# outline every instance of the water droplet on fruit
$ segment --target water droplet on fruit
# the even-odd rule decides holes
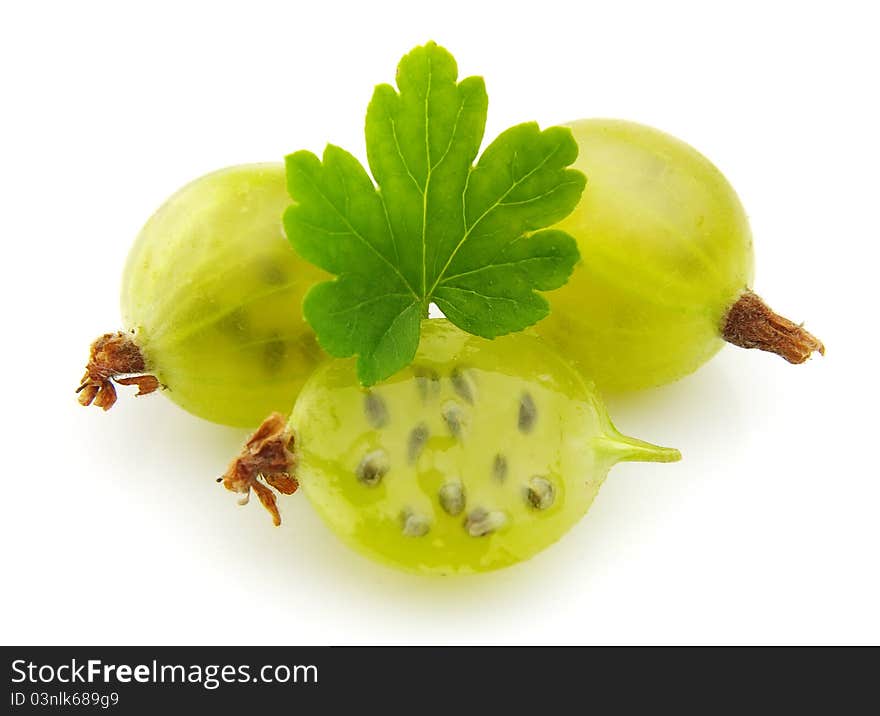
[[[508,472],[508,462],[506,457],[500,453],[495,456],[493,461],[492,472],[495,479],[500,482],[505,482]]]
[[[429,436],[429,431],[428,427],[425,423],[421,423],[411,430],[408,442],[408,458],[410,463],[414,463],[418,458],[424,448]]]
[[[459,483],[455,482],[451,482],[443,485],[440,489],[438,495],[440,504],[443,510],[448,514],[452,516],[458,516],[464,509],[466,500],[463,486]]]
[[[451,435],[457,439],[461,439],[463,435],[465,417],[464,412],[459,404],[454,401],[448,401],[443,405],[442,412],[442,416],[448,428]]]
[[[523,393],[520,400],[518,416],[518,429],[523,433],[530,433],[534,427],[537,419],[537,409],[533,398],[530,393]]]
[[[473,537],[478,537],[485,536],[495,531],[503,526],[507,521],[507,517],[503,512],[497,511],[489,511],[483,508],[476,508],[469,513],[464,521],[464,526],[469,535]]]
[[[475,390],[471,376],[469,375],[470,371],[457,366],[451,371],[450,378],[455,392],[464,400],[468,403],[473,404],[475,394]]]
[[[378,429],[387,425],[389,418],[387,407],[384,400],[378,395],[373,392],[367,392],[364,399],[364,412],[367,419],[372,427]]]
[[[430,530],[430,522],[426,517],[416,514],[408,510],[404,510],[401,514],[402,532],[404,536],[411,537],[420,537],[426,535]]]
[[[552,483],[544,477],[538,476],[534,476],[530,480],[524,492],[527,502],[535,509],[540,510],[544,510],[550,507],[553,503],[555,499],[555,489]]]
[[[384,450],[380,449],[367,453],[361,460],[355,470],[355,473],[359,481],[365,485],[371,487],[377,485],[390,469],[390,465],[387,454]]]

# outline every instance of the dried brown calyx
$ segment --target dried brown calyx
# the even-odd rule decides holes
[[[240,455],[231,462],[224,476],[218,479],[227,489],[240,495],[239,504],[248,504],[251,490],[256,493],[261,503],[271,513],[275,526],[280,525],[281,520],[275,496],[270,487],[282,494],[293,494],[298,488],[298,483],[291,473],[295,465],[295,457],[292,451],[294,438],[288,429],[284,417],[279,413],[271,413],[247,442]],[[264,480],[268,485],[261,484],[260,479]]]
[[[118,332],[101,336],[91,346],[89,360],[85,374],[77,391],[80,403],[85,406],[93,404],[106,411],[116,402],[117,396],[113,381],[121,385],[138,385],[138,396],[152,393],[161,386],[156,377],[147,373],[147,367],[139,347],[127,333]]]
[[[746,290],[728,312],[724,324],[722,335],[727,342],[745,348],[756,348],[777,354],[794,364],[800,364],[807,360],[814,351],[824,355],[825,349],[823,343],[799,325],[775,313],[752,291]]]

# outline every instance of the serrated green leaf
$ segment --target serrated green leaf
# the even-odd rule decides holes
[[[483,136],[488,102],[482,78],[471,77],[458,82],[455,58],[432,42],[405,55],[398,66],[397,88],[379,84],[367,109],[366,132],[368,162],[378,190],[361,164],[344,150],[329,144],[321,160],[308,151],[287,156],[288,189],[295,203],[285,212],[284,223],[289,240],[301,255],[339,278],[315,286],[304,300],[304,313],[326,351],[340,358],[358,354],[358,376],[366,386],[388,377],[411,361],[418,346],[420,323],[432,301],[460,328],[488,338],[523,329],[547,315],[548,303],[538,292],[563,286],[579,256],[574,240],[562,231],[542,230],[564,218],[577,205],[586,179],[570,167],[578,151],[569,129],[556,127],[541,131],[534,122],[511,127],[490,144],[474,167]]]

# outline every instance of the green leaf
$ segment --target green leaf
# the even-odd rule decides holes
[[[520,330],[548,315],[548,303],[537,291],[551,290],[565,284],[579,256],[574,240],[562,231],[544,229],[565,217],[579,201],[586,179],[570,167],[577,155],[577,145],[568,128],[554,127],[542,132],[534,122],[515,126],[497,136],[474,165],[483,138],[488,101],[482,78],[472,76],[457,83],[457,64],[446,50],[431,42],[410,52],[398,63],[397,90],[389,85],[377,85],[366,114],[367,160],[378,189],[362,165],[344,149],[328,144],[321,160],[309,151],[297,152],[286,157],[288,189],[294,203],[283,216],[287,236],[301,256],[338,277],[311,288],[304,301],[304,313],[326,351],[337,357],[358,356],[358,376],[366,386],[388,377],[411,362],[418,345],[421,321],[433,301],[460,329],[489,338]]]

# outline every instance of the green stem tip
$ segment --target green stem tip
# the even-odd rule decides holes
[[[656,462],[667,463],[681,460],[681,454],[678,449],[658,446],[651,443],[617,433],[599,438],[598,442],[601,450],[614,458],[615,462],[633,461],[646,462]]]

